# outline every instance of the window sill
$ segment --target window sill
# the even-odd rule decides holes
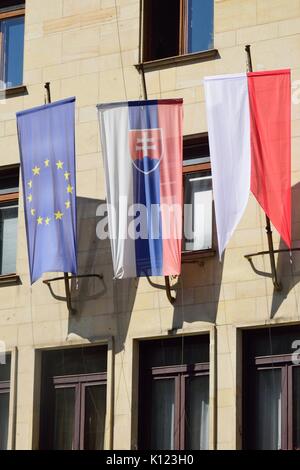
[[[171,57],[156,60],[148,61],[143,62],[135,65],[138,71],[144,70],[145,71],[151,71],[156,70],[167,67],[178,65],[182,65],[201,62],[204,61],[216,59],[220,57],[217,49],[213,49],[204,51]]]
[[[21,284],[21,280],[19,275],[15,274],[9,274],[5,275],[0,275],[0,287],[2,287],[14,285],[19,285]]]
[[[206,249],[208,250],[188,251],[183,251],[182,254],[182,263],[195,263],[199,261],[199,259],[210,258],[215,256],[216,254],[216,250],[212,249]]]
[[[20,96],[27,95],[28,93],[26,85],[22,85],[18,86],[4,89],[0,89],[0,100],[8,98]]]

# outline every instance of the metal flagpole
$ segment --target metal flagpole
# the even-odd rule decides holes
[[[280,282],[278,280],[275,259],[273,239],[270,220],[268,216],[266,214],[266,231],[268,240],[268,244],[270,260],[272,275],[272,279],[274,287],[276,291],[280,291],[282,290],[282,286]],[[253,69],[251,53],[251,45],[247,45],[246,44],[245,49],[247,56],[247,68],[249,72],[253,72]]]

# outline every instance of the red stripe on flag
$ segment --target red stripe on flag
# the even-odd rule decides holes
[[[162,220],[163,254],[163,275],[179,275],[181,271],[181,255],[182,233],[182,208],[183,200],[182,177],[183,141],[182,132],[182,123],[183,117],[182,104],[181,100],[173,103],[160,106],[161,101],[159,99],[158,106],[158,120],[159,126],[162,130],[163,146],[163,156],[160,165],[160,197]]]
[[[289,69],[280,71],[248,73],[250,108],[251,132],[251,150],[252,154],[251,165],[251,191],[289,248],[291,245],[291,79]]]

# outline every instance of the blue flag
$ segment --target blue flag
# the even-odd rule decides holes
[[[27,238],[31,283],[35,282],[45,272],[69,272],[77,275],[76,195],[75,152],[75,98],[64,100],[27,110],[17,113],[17,122],[21,163],[25,214]]]

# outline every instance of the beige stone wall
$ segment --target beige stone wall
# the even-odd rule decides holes
[[[136,409],[136,339],[165,336],[171,328],[177,328],[178,333],[211,332],[211,394],[210,448],[233,449],[240,446],[240,328],[297,322],[300,318],[298,277],[299,257],[295,254],[292,266],[287,255],[280,257],[280,275],[284,288],[283,293],[274,295],[271,280],[254,273],[243,255],[267,248],[264,215],[253,198],[249,202],[247,210],[226,252],[224,264],[219,264],[217,257],[204,259],[197,264],[184,264],[181,279],[177,282],[178,301],[174,309],[169,303],[163,290],[155,289],[145,279],[120,282],[113,282],[109,243],[96,240],[96,207],[105,197],[105,192],[96,109],[96,103],[141,98],[142,92],[141,79],[134,66],[138,62],[139,32],[139,0],[26,0],[26,23],[24,79],[29,94],[0,102],[0,166],[19,162],[15,112],[44,103],[44,82],[50,81],[53,101],[73,95],[77,97],[76,112],[77,185],[79,220],[79,266],[82,273],[104,273],[104,283],[86,279],[71,287],[77,315],[70,318],[65,303],[53,298],[41,280],[31,287],[29,281],[22,196],[20,202],[18,237],[17,270],[23,285],[1,288],[0,293],[0,337],[14,353],[13,389],[16,393],[16,406],[11,406],[10,445],[20,449],[29,449],[37,446],[38,420],[39,358],[41,349],[79,344],[108,342],[110,346],[110,378],[108,407],[107,448],[111,445],[116,449],[135,448],[137,442]],[[251,43],[255,70],[291,67],[294,92],[292,116],[293,150],[293,199],[299,196],[300,165],[299,160],[300,126],[299,84],[300,76],[300,0],[215,0],[215,46],[219,51],[219,59],[188,65],[180,65],[146,74],[149,98],[184,97],[184,134],[190,134],[207,131],[202,80],[204,76],[245,71],[244,44]],[[300,213],[296,203],[293,215],[293,230],[294,246],[299,246]],[[259,270],[270,271],[268,258],[256,258],[255,263]],[[64,283],[55,285],[57,295],[64,295]],[[270,321],[273,301],[278,303],[274,318]],[[274,232],[275,248],[281,244],[278,235]],[[153,280],[163,286],[163,277]],[[15,440],[13,435],[15,416]]]

